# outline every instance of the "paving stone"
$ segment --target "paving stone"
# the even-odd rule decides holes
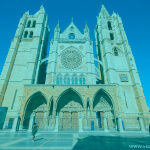
[[[129,148],[129,145],[148,145],[150,142],[150,136],[148,136],[148,134],[120,134],[116,133],[106,134],[99,133],[101,134],[93,133],[94,134],[88,133],[79,133],[81,134],[75,133],[47,133],[37,133],[37,135],[34,142],[32,142],[32,137],[29,133],[23,132],[25,133],[13,133],[1,134],[0,137],[0,150],[6,149],[11,150],[11,149],[15,150],[19,149],[20,150],[26,149],[31,150],[29,149],[35,150],[40,149],[44,150],[47,149],[51,149],[64,150],[62,149],[68,150],[66,149],[73,150],[127,150],[131,150],[131,148]]]

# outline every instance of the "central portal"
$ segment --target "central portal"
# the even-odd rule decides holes
[[[79,122],[78,121],[78,112],[63,112],[63,117],[60,118],[61,121],[62,119],[61,123],[63,123],[59,125],[63,127],[59,130],[62,130],[67,131],[68,130],[73,131],[77,131],[78,129],[79,124],[78,126]]]
[[[78,131],[79,129],[79,118],[78,120],[79,116],[79,111],[81,114],[83,110],[83,106],[81,98],[77,92],[72,89],[69,89],[67,90],[59,97],[57,105],[57,112],[59,115],[59,131]]]

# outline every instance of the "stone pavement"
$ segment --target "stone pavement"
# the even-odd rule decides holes
[[[56,133],[52,132],[37,132],[35,140],[36,141],[32,142],[32,137],[31,133],[25,132],[18,132],[14,133],[8,132],[0,132],[0,150],[6,150],[4,149],[13,150],[39,150],[37,149],[45,150],[49,149],[54,150],[126,150],[131,149],[129,150],[136,149],[150,149],[150,136],[148,132],[144,133],[136,132],[127,132],[123,133],[115,132],[106,133],[104,132],[87,132],[82,133],[64,132],[60,132]]]

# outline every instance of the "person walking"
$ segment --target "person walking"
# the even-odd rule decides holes
[[[38,127],[36,123],[34,123],[32,130],[33,140],[31,141],[34,141],[36,132],[37,132]]]

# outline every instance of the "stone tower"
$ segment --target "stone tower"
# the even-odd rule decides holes
[[[115,13],[113,13],[111,17],[111,14],[110,16],[104,5],[102,3],[102,7],[98,17],[97,18],[97,24],[95,32],[95,37],[97,53],[97,56],[98,60],[102,63],[97,67],[99,67],[101,74],[102,77],[100,81],[103,84],[116,84],[117,86],[118,98],[120,98],[120,112],[142,112],[140,113],[147,111],[147,107],[140,80],[133,55],[123,26],[122,21],[119,15]]]
[[[49,35],[49,29],[47,25],[48,19],[48,17],[47,17],[43,6],[41,6],[39,11],[35,14],[33,15],[29,15],[29,12],[26,12],[20,20],[14,39],[12,41],[3,69],[0,79],[0,105],[1,105],[3,101],[3,106],[7,106],[9,108],[9,112],[14,111],[18,111],[19,108],[21,104],[20,100],[23,94],[25,84],[33,84],[38,82],[38,76],[39,76],[38,72],[40,68],[40,61],[45,57],[46,57],[47,48]]]

